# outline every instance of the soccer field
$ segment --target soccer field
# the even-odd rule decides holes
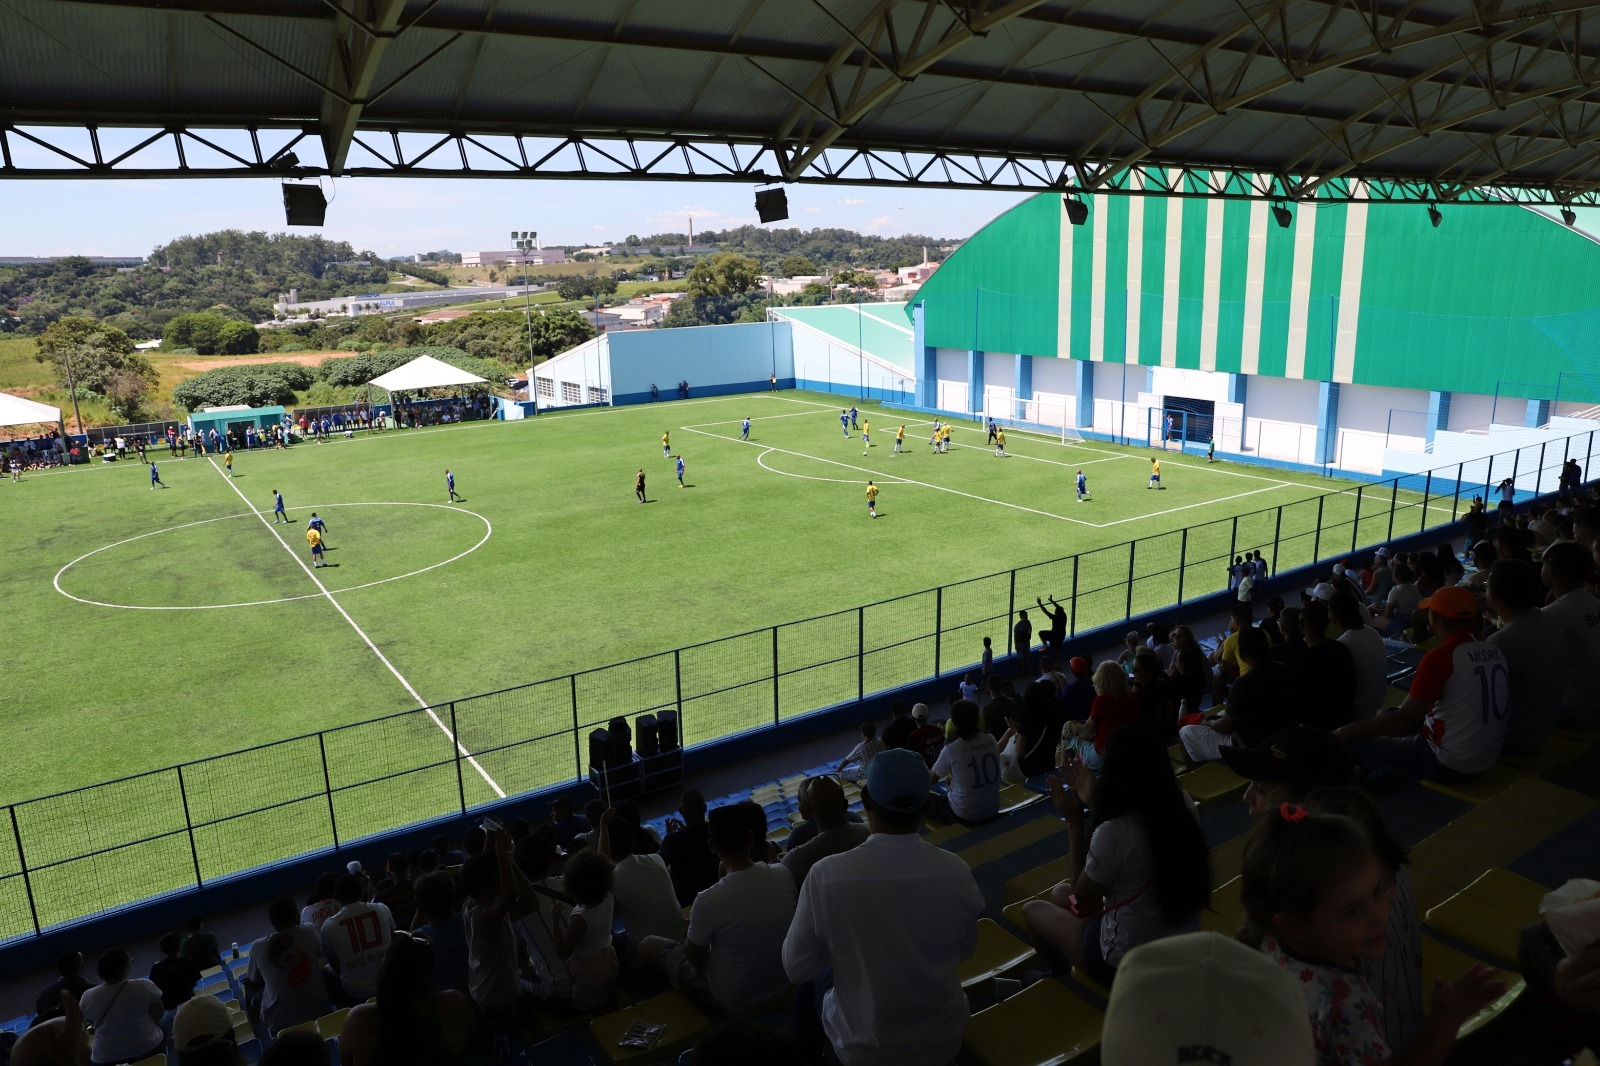
[[[1384,538],[1421,527],[1420,496],[1368,486],[1358,519],[1354,487],[1328,479],[1131,448],[1011,433],[1002,459],[975,425],[958,422],[949,454],[932,453],[927,420],[865,405],[873,442],[841,433],[838,401],[821,394],[786,392],[541,415],[534,420],[401,431],[237,456],[231,479],[214,459],[160,460],[161,489],[136,461],[34,475],[0,488],[9,564],[0,579],[9,618],[4,695],[10,768],[1,802],[10,803],[202,759],[209,762],[16,809],[43,924],[171,887],[306,850],[572,777],[577,755],[571,727],[677,702],[691,743],[911,680],[977,660],[984,634],[1004,651],[1012,568],[1018,607],[1050,594],[1072,604],[1076,631],[1175,601],[1222,588],[1229,548],[1263,548],[1275,570]],[[30,924],[11,843],[0,845],[0,938]],[[304,531],[313,511],[328,522],[328,567],[312,571]],[[660,447],[664,430],[687,465],[682,489]],[[456,706],[450,701],[550,678],[560,681]],[[288,524],[272,522],[272,490],[285,494]],[[876,521],[867,516],[866,480],[881,485]],[[1450,519],[1447,496],[1427,508],[1428,525]],[[1093,500],[1077,503],[1071,481],[1083,469]],[[1152,455],[1162,459],[1162,489],[1146,488]],[[634,500],[636,469],[647,471],[649,504]],[[569,678],[563,675],[636,659],[635,666]],[[905,422],[906,453],[894,454],[894,428]],[[447,466],[463,499],[447,501]],[[340,730],[388,714],[387,723]],[[252,755],[211,758],[267,744]]]

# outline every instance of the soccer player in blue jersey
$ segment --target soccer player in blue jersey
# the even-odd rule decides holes
[[[316,512],[313,512],[308,522],[308,529],[315,529],[318,533],[322,544],[326,547],[326,536],[328,528],[324,520],[319,517]]]
[[[150,467],[151,489],[153,490],[159,485],[163,488],[167,487],[160,479],[156,462],[150,462]]]
[[[455,481],[453,473],[447,468],[445,472],[447,485],[448,497],[448,502],[457,502],[460,498],[455,489]]]
[[[849,439],[849,432],[850,416],[847,410],[841,409],[840,420],[844,438]]]
[[[275,488],[273,491],[274,499],[273,516],[274,514],[274,525],[281,521],[288,525],[285,508],[284,500],[281,494]]]
[[[1080,468],[1076,475],[1076,490],[1078,503],[1084,502],[1088,494],[1086,476]]]
[[[851,428],[859,428],[858,417],[858,410],[853,404],[849,410],[849,420]]]
[[[748,441],[751,425],[751,420],[747,417],[743,419],[740,440]]]
[[[684,481],[685,467],[685,463],[680,453],[673,457],[676,461],[676,476],[680,489],[685,487]]]

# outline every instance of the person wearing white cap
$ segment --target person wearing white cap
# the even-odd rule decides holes
[[[1132,950],[1124,958],[1111,991],[1102,1028],[1101,1057],[1107,1063],[1227,1063],[1231,1066],[1311,1066],[1318,1061],[1304,995],[1294,977],[1258,952],[1215,932],[1196,932],[1161,939]]]
[[[223,1066],[244,1061],[237,1048],[232,1018],[226,1006],[215,995],[203,994],[192,997],[177,1010],[173,1024],[173,1046],[178,1066]]]

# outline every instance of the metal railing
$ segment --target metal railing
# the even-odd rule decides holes
[[[586,733],[616,716],[675,710],[685,746],[764,727],[970,667],[980,658],[982,637],[991,636],[997,654],[1010,651],[1011,620],[1039,596],[1054,595],[1066,610],[1072,635],[1224,591],[1232,557],[1259,548],[1274,573],[1350,554],[1455,522],[1476,494],[1489,499],[1502,478],[1514,478],[1521,497],[1555,491],[1563,464],[1573,458],[1587,470],[1595,455],[1596,434],[1591,432],[1056,559],[614,664],[178,765],[5,807],[10,833],[0,831],[0,942],[33,935],[86,916],[225,879],[251,868],[340,846],[500,800],[495,787],[511,798],[584,776]]]

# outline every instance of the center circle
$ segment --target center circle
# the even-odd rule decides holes
[[[218,539],[213,532],[222,523],[241,521],[260,522],[269,517],[263,512],[248,511],[155,530],[108,544],[72,559],[57,572],[52,582],[59,594],[86,605],[135,610],[204,610],[263,606],[325,597],[321,590],[290,596],[262,595],[281,578],[280,564],[256,567],[260,555],[235,553],[226,557],[234,563],[207,565],[203,555],[217,553]],[[316,513],[326,518],[330,559],[336,559],[340,546],[354,542],[364,557],[360,563],[351,562],[353,584],[338,584],[340,565],[313,571],[334,596],[418,576],[457,561],[481,548],[492,534],[492,525],[485,516],[456,505],[415,502],[357,502],[293,507],[290,512]],[[233,600],[225,593],[214,597],[228,602],[161,603],[136,601],[163,597],[128,595],[130,602],[117,602],[97,590],[96,598],[67,591],[75,579],[103,584],[125,580],[129,574],[167,589],[185,584],[203,586],[195,599],[205,599],[204,585],[256,586],[258,592]],[[372,532],[371,512],[356,512],[354,508],[422,508],[408,522],[380,524],[378,541],[358,535]],[[299,561],[303,561],[304,516],[290,526],[275,529]],[[455,530],[481,523],[481,537],[445,558],[417,565],[438,554],[438,543],[463,545],[473,535],[459,536]],[[385,565],[410,566],[403,572],[373,577]],[[154,548],[164,536],[180,543],[164,551]],[[268,543],[269,555],[283,551],[283,545]],[[182,542],[199,534],[203,538],[189,547]],[[201,556],[198,567],[189,565],[191,554]]]

